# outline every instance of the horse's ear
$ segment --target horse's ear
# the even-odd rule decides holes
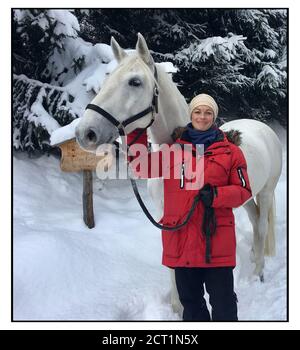
[[[117,61],[119,62],[127,56],[127,53],[125,52],[114,38],[115,37],[111,37],[111,47],[114,55]]]
[[[140,33],[138,33],[138,39],[136,45],[136,51],[137,51],[139,55],[148,66],[150,66],[154,65],[154,61],[151,55],[145,40],[142,34]]]

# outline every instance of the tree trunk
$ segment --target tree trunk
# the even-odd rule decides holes
[[[94,220],[93,203],[93,176],[92,171],[88,170],[83,170],[83,193],[82,197],[83,201],[83,218],[86,225],[90,228],[96,227],[95,226]]]

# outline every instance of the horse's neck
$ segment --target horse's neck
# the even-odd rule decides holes
[[[149,129],[149,134],[152,144],[172,143],[171,135],[174,129],[179,126],[184,126],[189,122],[188,111],[188,107],[186,101],[177,88],[175,84],[159,66],[157,66],[159,87],[158,110],[158,114],[154,123]]]

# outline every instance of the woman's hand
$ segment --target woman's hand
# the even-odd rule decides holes
[[[214,197],[214,187],[209,184],[205,184],[199,192],[200,198],[203,203],[205,207],[209,207],[212,205]]]

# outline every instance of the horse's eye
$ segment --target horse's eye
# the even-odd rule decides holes
[[[140,79],[136,78],[133,78],[129,80],[128,84],[131,86],[137,87],[142,85],[142,83]]]

